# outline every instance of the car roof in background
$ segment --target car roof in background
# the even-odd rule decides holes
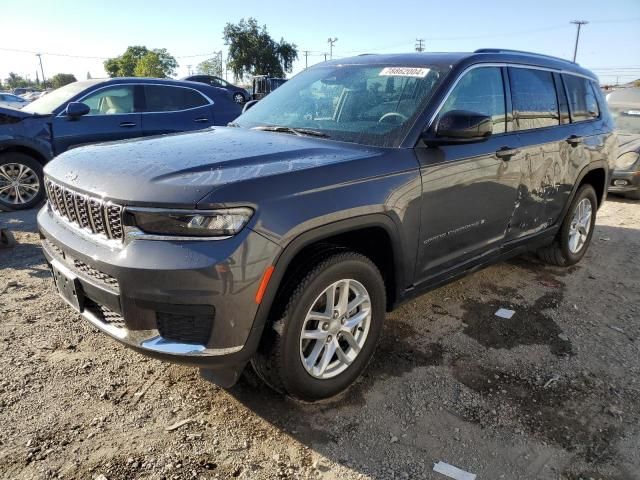
[[[467,66],[478,63],[499,63],[504,62],[542,67],[579,74],[597,80],[595,74],[575,63],[561,58],[528,52],[499,49],[480,49],[473,52],[419,52],[399,54],[364,54],[357,56],[332,60],[314,65],[314,68],[330,65],[380,65],[418,67],[432,66],[445,67],[460,65]]]
[[[76,83],[84,85],[86,89],[97,84],[104,85],[114,84],[113,85],[132,83],[139,83],[165,85],[170,85],[187,87],[211,93],[216,93],[222,95],[229,95],[227,90],[202,83],[192,81],[146,77],[113,77],[115,78],[100,79],[96,79],[81,81]]]

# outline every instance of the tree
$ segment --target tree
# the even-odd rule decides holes
[[[53,88],[59,88],[63,86],[77,81],[76,77],[72,74],[58,73],[52,77],[49,81]]]
[[[156,49],[150,50],[143,46],[129,46],[124,54],[117,57],[111,58],[104,62],[104,67],[110,77],[140,76],[167,77],[175,74],[175,70],[178,64],[175,58],[169,54],[166,49]]]
[[[196,70],[198,74],[205,75],[210,75],[215,76],[222,77],[223,73],[222,61],[220,56],[216,56],[202,62],[197,65]]]
[[[227,23],[223,32],[224,43],[229,46],[228,65],[236,78],[241,78],[247,75],[268,75],[276,77],[284,77],[285,72],[291,72],[293,62],[298,58],[297,46],[282,39],[279,43],[273,40],[267,31],[266,26],[259,27],[254,17],[247,20],[243,19],[237,24]]]
[[[28,82],[22,77],[14,72],[10,72],[8,76],[5,80],[5,82],[10,89],[13,89],[26,86]]]

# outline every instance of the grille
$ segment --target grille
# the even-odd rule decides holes
[[[164,339],[178,342],[205,345],[208,343],[211,331],[212,324],[212,320],[211,316],[177,314],[173,313],[157,312],[157,324],[159,333]]]
[[[85,308],[95,315],[100,321],[106,324],[119,328],[125,328],[125,324],[124,319],[121,315],[115,312],[104,306],[97,303],[92,300],[87,298],[85,301]]]
[[[47,244],[48,248],[54,252],[60,259],[65,260],[66,265],[74,267],[71,269],[76,273],[90,278],[115,290],[119,290],[119,285],[118,280],[110,275],[100,271],[77,259],[72,259],[68,256],[64,254],[63,250],[54,244],[50,240],[46,239],[42,241]]]
[[[122,217],[122,206],[104,201],[98,198],[84,195],[57,184],[49,179],[45,179],[45,189],[52,209],[65,220],[93,233],[111,239],[122,240],[123,236]]]
[[[118,282],[115,278],[88,265],[80,260],[74,259],[73,264],[76,270],[81,273],[85,275],[117,289],[118,287]]]

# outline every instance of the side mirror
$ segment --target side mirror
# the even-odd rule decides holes
[[[493,122],[490,116],[475,112],[460,110],[452,110],[442,115],[437,122],[434,130],[435,138],[433,134],[427,135],[427,143],[441,144],[452,143],[467,143],[484,140],[490,136],[493,130]]]
[[[78,102],[70,102],[67,106],[65,110],[66,116],[72,119],[76,119],[84,115],[87,115],[90,111],[90,107],[84,103]]]
[[[244,113],[254,106],[258,101],[259,100],[251,100],[247,102],[246,102],[243,108],[242,113]]]

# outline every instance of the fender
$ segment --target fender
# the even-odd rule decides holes
[[[304,247],[335,235],[365,228],[376,227],[384,229],[390,238],[393,250],[396,304],[404,294],[405,278],[402,257],[402,250],[397,227],[391,217],[381,213],[375,213],[343,220],[317,227],[301,234],[286,245],[274,262],[275,268],[261,303],[257,311],[253,326],[242,352],[249,358],[257,348],[270,311],[286,271],[292,260]]]
[[[0,135],[0,154],[6,150],[16,150],[24,152],[31,151],[35,153],[34,157],[44,165],[53,158],[53,153],[51,149],[51,145],[47,142],[40,142],[27,138],[18,138]]]
[[[560,214],[556,223],[561,225],[582,181],[589,172],[598,169],[603,169],[605,173],[605,179],[603,187],[603,194],[602,199],[598,206],[598,208],[603,204],[607,196],[607,185],[608,187],[610,173],[609,166],[605,160],[597,160],[585,166],[579,173],[574,182],[572,191],[562,211],[561,216]]]

